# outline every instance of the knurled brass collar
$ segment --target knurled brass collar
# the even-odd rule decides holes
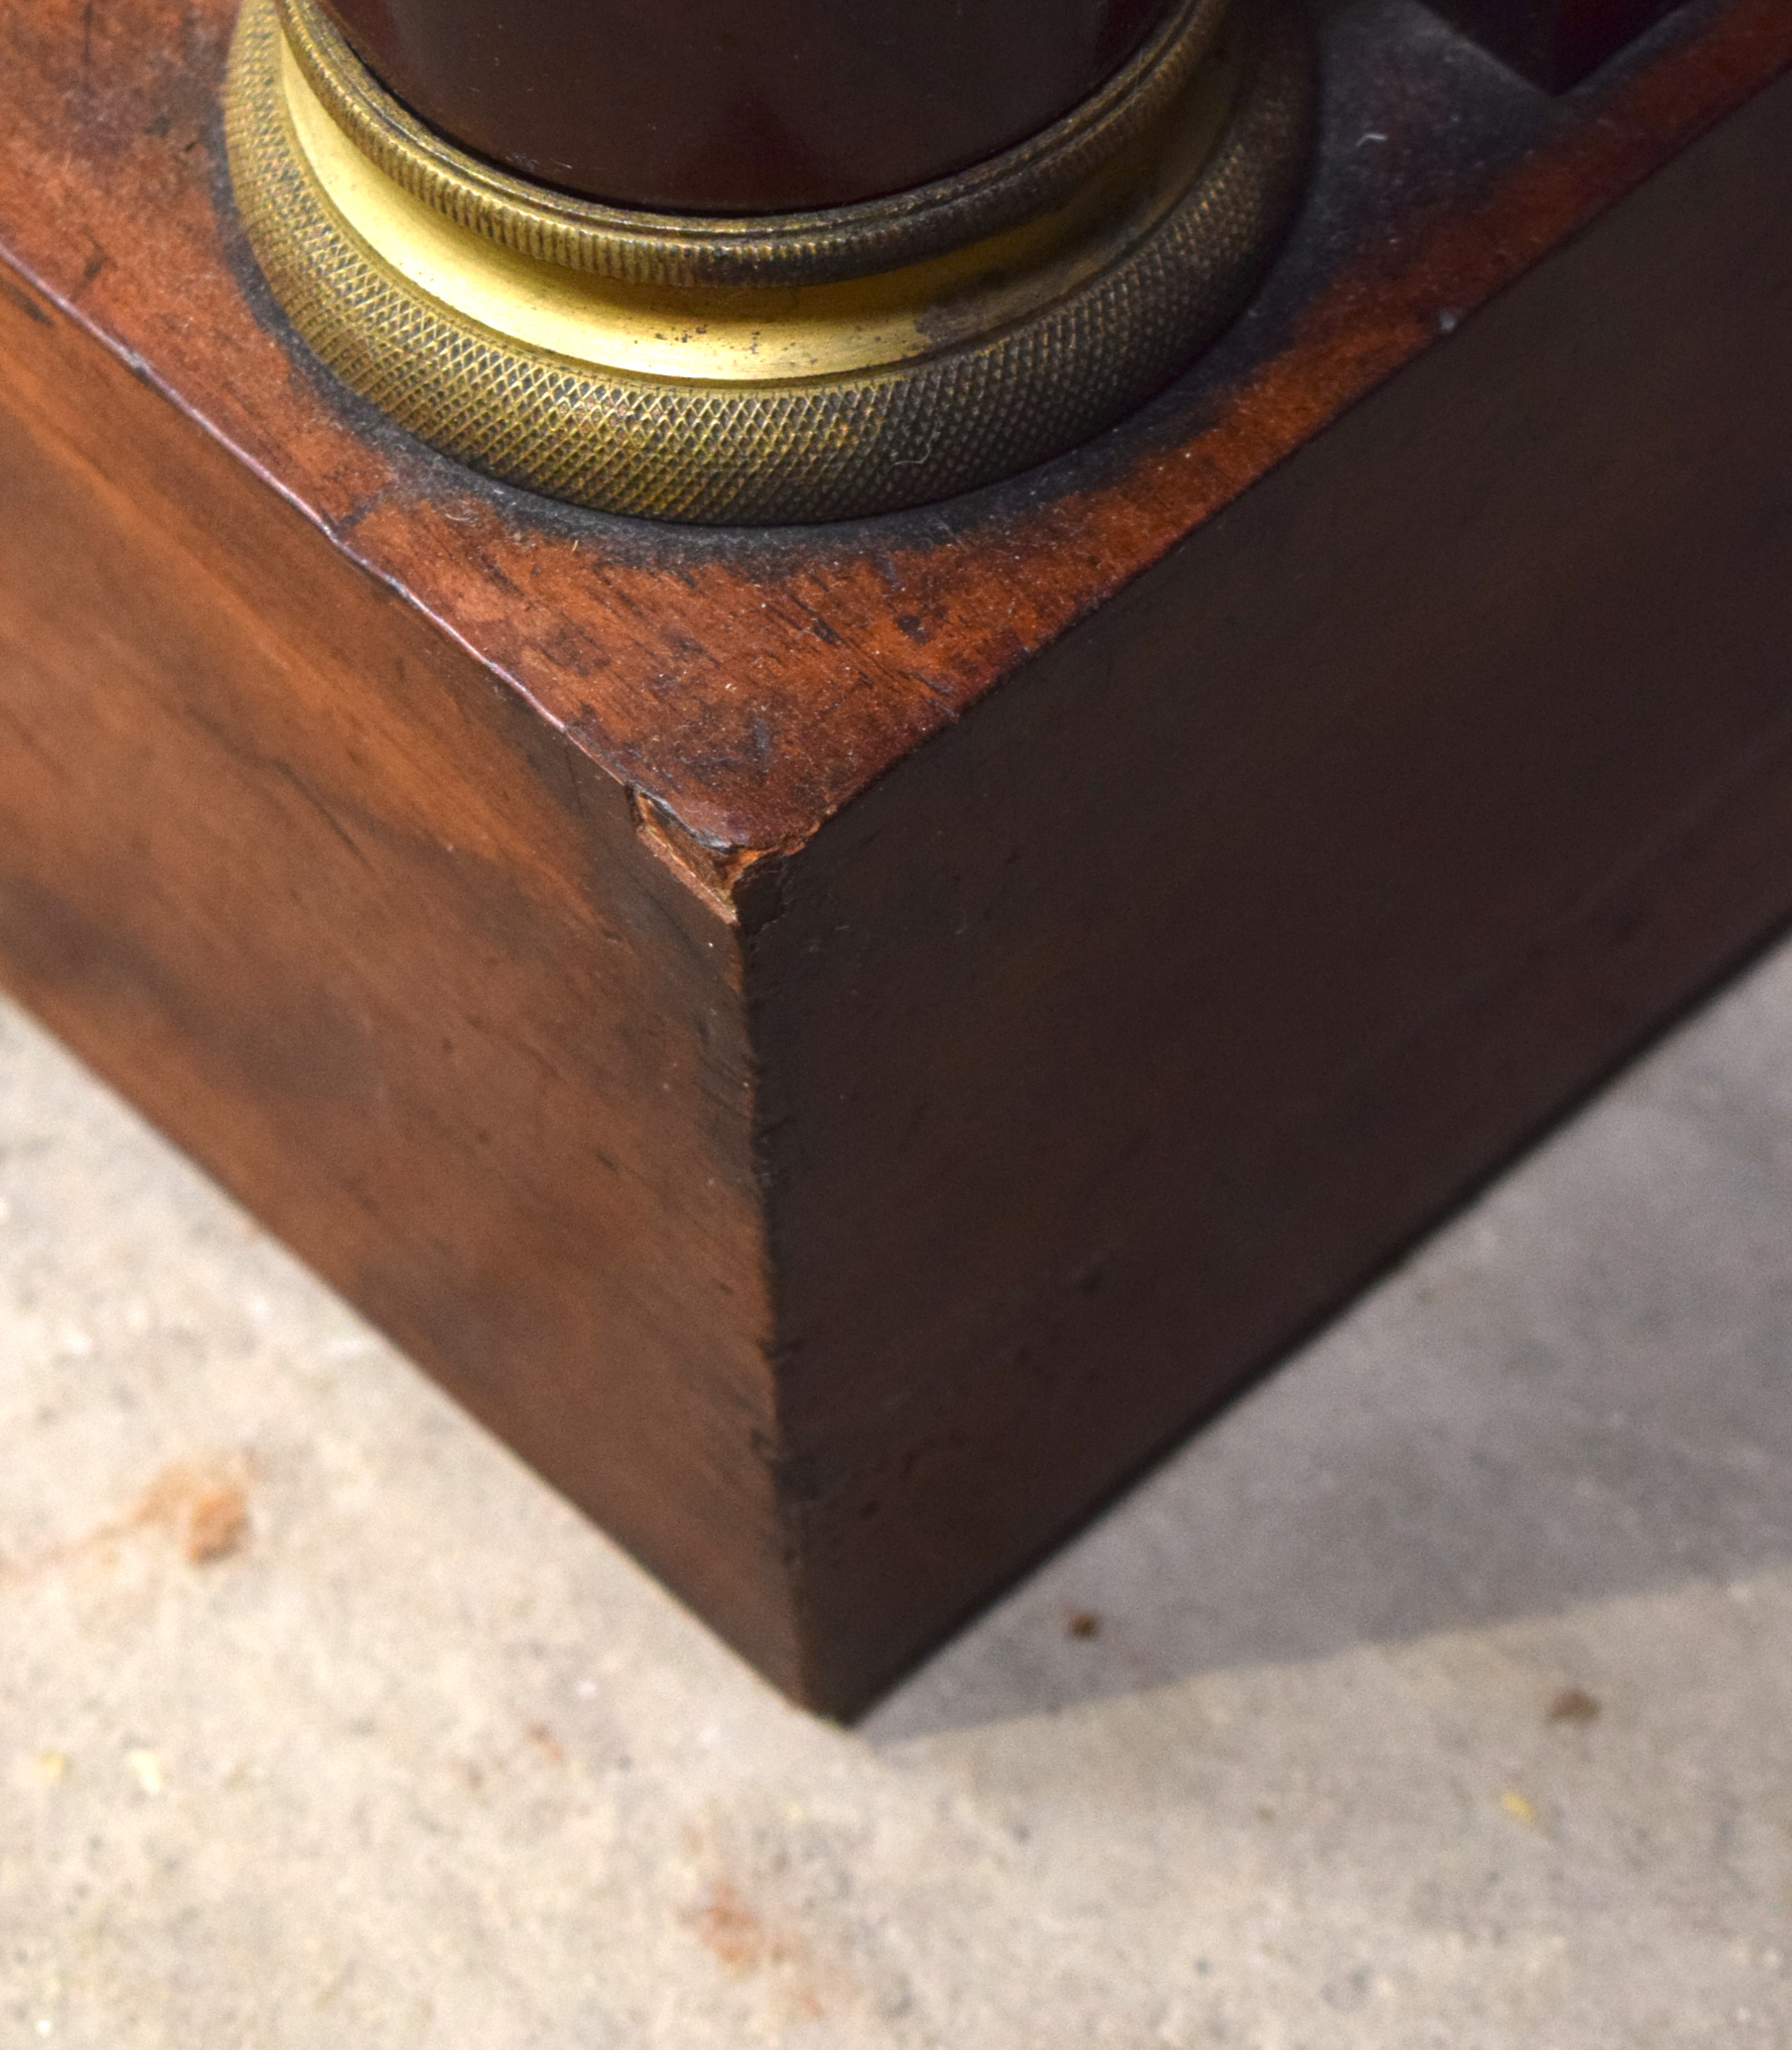
[[[404,189],[455,221],[522,254],[625,282],[683,286],[820,283],[892,270],[969,245],[1039,215],[1071,197],[1117,154],[1159,122],[1216,46],[1235,0],[1181,0],[1139,51],[1095,94],[1037,135],[961,173],[886,197],[827,210],[740,218],[647,213],[578,198],[506,172],[453,146],[399,103],[358,60],[318,0],[278,0],[286,37],[313,92],[363,154]]]
[[[232,56],[226,119],[233,181],[248,231],[274,289],[304,338],[344,380],[424,439],[494,476],[600,509],[710,524],[800,522],[870,514],[939,498],[1026,469],[1108,426],[1160,388],[1238,312],[1274,250],[1300,192],[1309,146],[1313,81],[1306,41],[1276,0],[1189,0],[1111,85],[1028,145],[917,192],[826,212],[724,220],[631,212],[565,197],[491,169],[435,137],[384,92],[310,0],[244,0]]]

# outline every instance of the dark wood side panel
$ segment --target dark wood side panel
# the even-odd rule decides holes
[[[1319,1316],[1792,911],[1792,82],[1782,81],[1273,474],[1108,608],[826,828],[787,874],[783,911],[757,936],[751,974],[771,1093],[764,1133],[779,1272],[785,1501],[805,1559],[813,1691],[840,1706],[857,1701]]]
[[[751,1079],[732,932],[641,846],[622,789],[431,624],[353,566],[260,479],[16,279],[0,286],[0,963],[14,991],[523,1455],[615,1531],[773,1674],[793,1670],[793,1639],[759,1440],[769,1424],[762,1242],[748,1141]]]

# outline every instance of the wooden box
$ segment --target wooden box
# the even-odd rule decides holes
[[[682,532],[575,512],[474,477],[385,427],[308,360],[267,298],[232,219],[217,107],[228,0],[0,1],[0,953],[10,988],[442,1382],[798,1699],[848,1713],[1352,1291],[1792,910],[1792,12],[1782,0],[1695,0],[1570,96],[1553,101],[1406,0],[1325,7],[1325,139],[1311,202],[1257,307],[1208,360],[1139,418],[1067,461],[936,510],[826,530]]]

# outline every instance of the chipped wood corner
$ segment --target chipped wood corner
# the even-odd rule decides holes
[[[632,785],[627,787],[628,805],[636,832],[647,848],[731,926],[753,926],[763,922],[774,907],[783,863],[794,847],[748,848],[706,840],[683,824],[665,805]]]

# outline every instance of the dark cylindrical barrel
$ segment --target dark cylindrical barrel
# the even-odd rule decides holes
[[[364,61],[417,115],[474,153],[540,181],[622,205],[677,212],[748,213],[829,207],[900,190],[960,170],[1020,141],[1067,111],[1121,65],[1166,11],[1170,0],[327,0],[333,14]]]

